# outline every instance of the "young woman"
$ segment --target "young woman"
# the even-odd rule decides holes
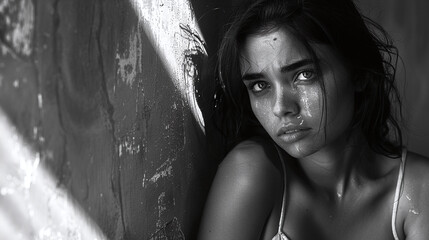
[[[312,239],[378,239],[429,239],[429,160],[407,150],[402,145],[401,131],[395,117],[400,109],[392,106],[400,102],[394,83],[397,54],[386,34],[378,25],[361,15],[351,0],[260,0],[244,8],[231,25],[223,40],[219,54],[219,80],[222,91],[217,93],[217,108],[222,114],[224,132],[233,147],[218,168],[207,202],[198,238],[206,240],[215,239],[283,239],[299,240]]]

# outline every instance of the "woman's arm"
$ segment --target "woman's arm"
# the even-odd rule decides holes
[[[207,240],[216,239],[229,240],[246,239],[250,240],[259,238],[276,200],[279,196],[278,190],[281,189],[281,176],[279,172],[268,158],[262,146],[255,142],[248,141],[241,143],[228,154],[219,167],[209,194],[202,220],[199,235],[199,240]]]

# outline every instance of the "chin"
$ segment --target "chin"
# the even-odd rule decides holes
[[[292,157],[297,158],[302,158],[312,154],[311,153],[308,149],[304,148],[299,144],[296,143],[292,144],[286,144],[281,142],[277,142],[278,145],[288,154]]]
[[[298,159],[306,157],[311,155],[317,152],[317,148],[311,147],[301,143],[297,142],[298,143],[287,144],[279,142],[277,142],[278,145],[291,156]]]

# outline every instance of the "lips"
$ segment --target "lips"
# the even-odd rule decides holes
[[[305,126],[293,125],[288,125],[283,127],[282,127],[278,130],[277,135],[277,136],[285,142],[287,143],[291,143],[299,140],[306,136],[309,132],[310,128],[304,127]]]
[[[282,127],[278,130],[277,135],[279,136],[285,134],[291,134],[296,133],[302,131],[310,130],[311,129],[306,127],[294,125],[288,125],[283,127]]]

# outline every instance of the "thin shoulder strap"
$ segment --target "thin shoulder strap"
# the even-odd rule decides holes
[[[393,235],[395,240],[399,240],[399,239],[396,228],[396,221],[400,196],[401,190],[402,190],[404,174],[407,151],[404,147],[402,153],[401,162],[398,177],[397,182],[394,199],[392,217],[392,229]]]
[[[282,167],[283,177],[283,191],[282,204],[280,217],[279,221],[278,230],[276,236],[272,239],[285,240],[289,240],[286,235],[282,232],[282,228],[284,224],[285,217],[285,213],[287,188],[287,184],[286,169],[284,160],[278,146],[275,143],[274,145],[276,148]]]

